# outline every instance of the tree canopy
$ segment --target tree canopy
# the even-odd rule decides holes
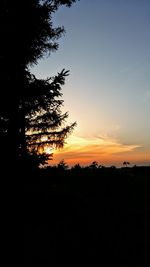
[[[10,153],[16,158],[21,157],[27,153],[34,151],[38,152],[40,146],[49,144],[58,147],[62,147],[65,139],[69,133],[73,130],[75,123],[66,126],[65,121],[68,116],[68,113],[61,114],[61,107],[63,103],[62,97],[61,86],[64,85],[66,76],[69,75],[67,71],[63,70],[54,77],[50,77],[46,79],[37,79],[30,71],[31,66],[38,63],[38,60],[48,53],[49,54],[58,49],[58,40],[64,31],[64,27],[54,27],[52,22],[53,14],[57,11],[59,7],[64,5],[69,7],[77,0],[24,0],[20,1],[2,0],[0,6],[0,33],[1,37],[0,50],[0,81],[1,85],[0,110],[0,127],[1,143],[4,143],[5,150],[9,149]]]

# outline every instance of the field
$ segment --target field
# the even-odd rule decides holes
[[[28,179],[24,181],[24,236],[24,256],[26,265],[33,264],[51,264],[56,265],[69,264],[70,266],[79,264],[83,266],[88,265],[112,265],[127,266],[139,264],[142,266],[148,266],[149,256],[149,233],[150,221],[149,217],[150,213],[150,167],[136,167],[130,168],[126,167],[121,169],[113,168],[105,168],[97,169],[83,168],[78,168],[70,170],[60,170],[53,168],[38,171],[28,174]]]

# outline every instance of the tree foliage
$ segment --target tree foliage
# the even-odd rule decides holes
[[[64,126],[64,122],[68,116],[67,112],[63,114],[61,112],[61,107],[64,101],[58,98],[62,96],[61,91],[61,85],[63,85],[65,81],[65,77],[68,75],[68,71],[62,70],[57,76],[50,78],[46,80],[37,80],[33,74],[30,80],[30,89],[32,86],[31,95],[30,93],[25,101],[26,117],[25,116],[26,122],[26,130],[27,134],[26,137],[27,143],[29,147],[33,148],[33,147],[37,149],[47,145],[53,145],[60,148],[64,146],[64,141],[68,134],[74,129],[75,123],[68,126]],[[39,90],[38,96],[33,92]]]
[[[52,22],[53,14],[57,11],[59,7],[64,5],[70,7],[75,0],[21,0],[23,1],[2,0],[0,6],[0,33],[1,37],[0,50],[0,82],[2,90],[0,100],[0,132],[2,144],[4,140],[4,147],[11,151],[12,156],[21,157],[27,153],[32,152],[38,152],[40,147],[47,145],[55,145],[55,147],[62,147],[65,139],[69,133],[73,130],[75,123],[68,126],[65,125],[65,121],[68,117],[68,113],[61,114],[61,109],[63,102],[60,98],[62,97],[61,86],[64,85],[66,76],[69,75],[67,71],[63,70],[54,77],[43,79],[37,79],[30,71],[31,66],[38,63],[38,60],[44,56],[58,49],[58,40],[64,32],[64,27],[54,27]]]

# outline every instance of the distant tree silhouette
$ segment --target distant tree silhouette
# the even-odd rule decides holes
[[[68,169],[69,167],[65,161],[63,160],[62,160],[58,163],[57,167],[58,169],[63,171]]]
[[[0,83],[2,88],[0,98],[0,135],[5,150],[9,150],[12,159],[21,157],[25,158],[28,153],[37,153],[41,147],[49,144],[58,147],[62,147],[65,139],[74,127],[74,123],[69,126],[63,126],[68,114],[61,114],[61,108],[63,101],[59,99],[62,95],[60,91],[63,84],[68,73],[64,70],[54,77],[45,79],[38,79],[30,73],[30,67],[38,62],[46,53],[50,53],[58,49],[57,39],[63,34],[65,28],[61,27],[53,28],[52,15],[57,11],[60,6],[65,5],[69,7],[77,0],[24,0],[20,1],[2,0],[0,6],[0,33],[1,37],[0,48]]]
[[[82,168],[79,163],[78,163],[74,165],[71,169],[75,171],[81,171]]]
[[[100,169],[105,167],[101,164],[99,165],[98,166],[99,170]]]
[[[116,169],[116,167],[117,166],[113,165],[109,167],[112,169]]]
[[[131,164],[127,161],[125,161],[124,160],[123,165],[127,167],[127,166]]]
[[[98,168],[98,162],[97,161],[93,161],[91,165],[88,167],[93,170],[94,170]]]

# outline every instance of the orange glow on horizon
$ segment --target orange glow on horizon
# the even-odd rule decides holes
[[[143,163],[143,164],[150,165],[150,153],[145,151],[142,147],[142,145],[122,144],[118,141],[107,137],[101,138],[103,137],[96,137],[88,138],[76,136],[71,135],[67,140],[67,143],[63,149],[54,151],[53,160],[50,160],[50,165],[55,165],[59,163],[63,158],[67,164],[71,166],[78,163],[83,166],[88,165],[93,161],[97,161],[99,164],[106,165],[112,165],[121,166],[123,161],[130,161],[131,165]]]

